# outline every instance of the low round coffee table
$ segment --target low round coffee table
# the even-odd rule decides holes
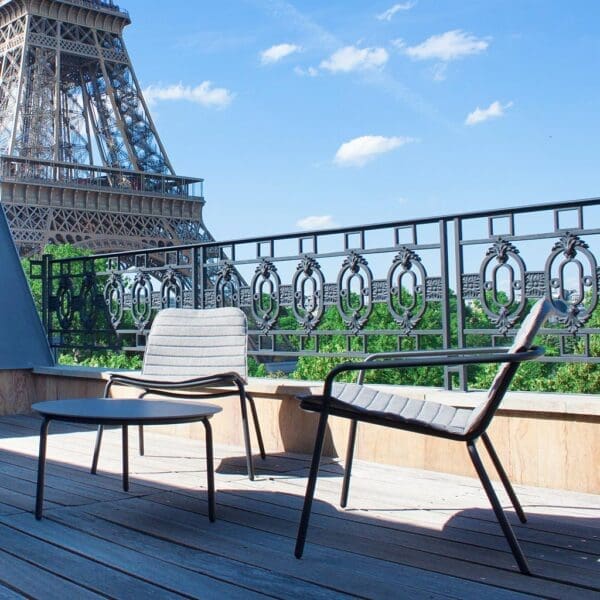
[[[212,432],[209,420],[212,416],[222,410],[219,406],[188,401],[135,399],[91,398],[47,401],[33,404],[32,408],[43,416],[43,420],[40,431],[40,440],[35,515],[38,520],[42,518],[47,436],[49,424],[53,420],[96,425],[118,425],[122,427],[122,445],[123,489],[128,492],[129,486],[128,453],[128,425],[160,425],[195,422],[202,422],[205,428],[206,436],[207,485],[208,489],[209,519],[215,521],[215,499]]]

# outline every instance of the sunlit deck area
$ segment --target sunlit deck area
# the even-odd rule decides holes
[[[600,504],[598,496],[522,486],[516,488],[530,521],[522,526],[509,510],[513,525],[536,577],[521,576],[477,479],[361,462],[356,462],[348,510],[338,508],[342,469],[334,459],[324,459],[304,559],[294,559],[293,550],[308,469],[308,456],[272,453],[265,462],[256,459],[259,477],[252,483],[245,476],[243,449],[216,446],[217,520],[211,524],[207,517],[204,442],[147,431],[146,456],[138,457],[132,435],[131,492],[123,493],[120,480],[120,435],[118,430],[107,431],[97,477],[88,473],[94,438],[93,428],[54,422],[50,429],[44,517],[40,522],[33,517],[39,424],[37,416],[0,416],[0,597],[74,598],[95,597],[128,598],[175,597],[229,598],[276,597],[463,598],[513,598],[519,593],[556,598],[597,598],[600,591]]]

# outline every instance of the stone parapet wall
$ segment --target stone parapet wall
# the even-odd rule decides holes
[[[514,483],[600,494],[600,471],[597,466],[600,455],[600,400],[593,396],[510,392],[488,431]],[[465,447],[459,443],[360,423],[356,449],[356,459],[471,476],[475,475]],[[320,389],[322,384],[289,380],[251,378],[248,387],[255,398],[267,450],[271,454],[282,452],[311,453],[316,427],[316,415],[299,410],[296,394]],[[70,367],[35,368],[32,378],[32,398],[41,399],[101,396],[109,372],[98,369],[85,369]],[[214,401],[223,406],[223,412],[213,418],[215,443],[236,446],[243,446],[238,399],[232,397]],[[470,406],[480,402],[484,392],[448,392],[431,388],[402,387],[401,393],[415,398],[442,401],[442,397],[454,405]],[[349,421],[331,417],[325,450],[326,455],[344,458]],[[164,427],[163,433],[202,439],[203,433],[201,424]],[[130,396],[130,389],[114,387],[114,394],[122,397]]]

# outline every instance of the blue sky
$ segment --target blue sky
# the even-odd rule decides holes
[[[310,226],[345,226],[600,195],[600,35],[600,3],[596,0],[399,0],[311,0],[292,2],[281,0],[222,0],[207,3],[187,0],[124,0],[119,4],[130,12],[133,23],[125,31],[125,41],[140,83],[147,95],[158,131],[178,174],[205,177],[205,223],[217,239],[297,231]]]

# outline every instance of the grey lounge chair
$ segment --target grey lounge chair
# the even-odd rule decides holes
[[[105,397],[109,397],[112,385],[116,384],[134,387],[140,389],[139,398],[149,394],[190,399],[208,399],[229,396],[233,394],[239,394],[248,474],[250,480],[254,479],[254,473],[246,401],[250,405],[261,456],[265,459],[265,451],[254,401],[245,388],[247,373],[247,327],[245,314],[237,308],[199,309],[164,309],[156,315],[149,333],[141,374],[131,375],[118,373],[112,374],[105,388]],[[96,473],[103,431],[100,425],[97,435],[92,464],[91,472]],[[143,430],[140,426],[140,453],[144,454]],[[235,391],[221,389],[225,387],[235,388]]]
[[[476,442],[481,438],[521,522],[526,522],[526,517],[486,431],[521,361],[532,359],[543,355],[543,349],[532,345],[534,337],[553,309],[563,310],[563,303],[541,299],[535,304],[519,330],[510,349],[471,349],[467,350],[379,354],[370,357],[363,363],[345,363],[334,368],[325,379],[323,395],[305,395],[300,397],[302,409],[321,413],[295,550],[296,557],[300,559],[303,553],[328,417],[334,415],[352,420],[347,450],[341,500],[341,506],[345,507],[347,503],[357,424],[361,421],[467,443],[468,452],[521,572],[530,575],[529,566],[503,510],[477,451]],[[372,369],[407,368],[426,366],[477,364],[493,362],[502,363],[493,381],[486,400],[476,408],[457,408],[441,403],[413,400],[393,394],[379,392],[362,384],[365,372]],[[342,372],[359,371],[358,384],[337,384],[333,381]]]

